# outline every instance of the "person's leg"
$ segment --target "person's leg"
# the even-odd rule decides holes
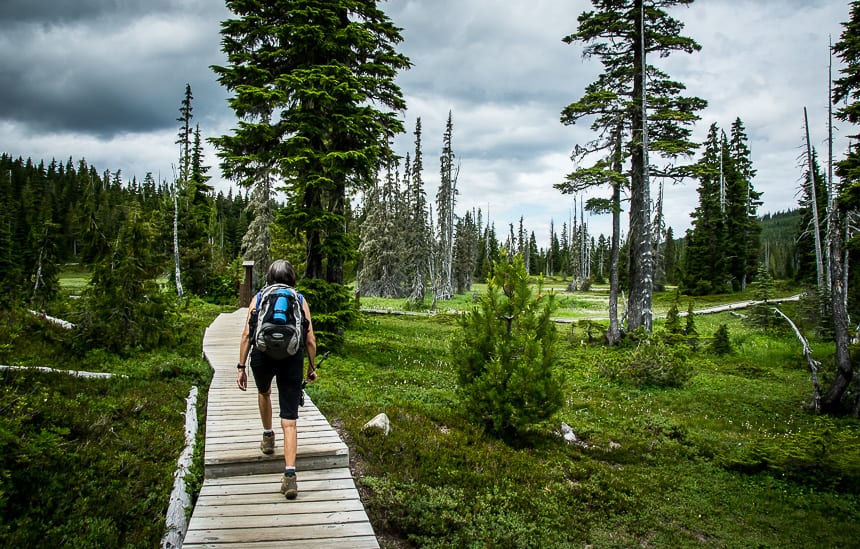
[[[251,367],[258,392],[258,406],[263,428],[263,434],[260,448],[263,453],[268,455],[274,453],[275,439],[274,431],[272,429],[272,421],[271,382],[275,375],[275,370],[255,348],[251,352]]]
[[[297,451],[297,427],[298,409],[302,391],[303,369],[303,356],[299,354],[280,365],[277,371],[277,378],[280,410],[279,414],[284,438],[284,449],[285,473],[281,485],[281,491],[289,500],[297,497],[296,463]]]
[[[296,420],[282,419],[281,418],[281,423],[284,439],[284,447],[285,469],[295,469],[297,449],[297,433]]]
[[[260,415],[263,427],[264,430],[268,431],[272,430],[273,417],[272,415],[271,390],[270,388],[266,393],[258,393],[258,403]]]

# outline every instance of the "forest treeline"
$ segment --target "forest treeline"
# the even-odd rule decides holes
[[[40,309],[57,294],[59,271],[73,264],[88,268],[115,255],[121,234],[136,221],[144,221],[152,230],[150,253],[164,276],[171,272],[175,186],[163,181],[157,182],[149,172],[141,181],[135,178],[124,180],[120,171],[99,170],[82,159],[63,162],[15,158],[3,153],[0,157],[0,199],[6,206],[0,213],[0,276],[5,287],[12,290],[4,293],[4,300],[18,300]],[[179,222],[179,240],[182,244],[181,264],[186,286],[195,295],[215,299],[234,298],[236,289],[229,275],[229,265],[240,256],[241,242],[249,224],[247,193],[220,192],[193,187],[187,192],[180,191],[177,199]]]
[[[64,162],[14,158],[4,153],[0,155],[0,199],[9,206],[0,212],[2,279],[6,287],[17,291],[5,293],[6,299],[21,299],[38,308],[56,294],[59,271],[72,265],[91,266],[109,252],[132,215],[150,223],[154,232],[152,253],[160,263],[163,276],[172,276],[174,186],[165,181],[157,182],[150,172],[142,179],[124,180],[120,171],[100,170],[83,159]],[[507,226],[501,235],[478,207],[456,217],[454,235],[453,289],[459,294],[469,290],[472,282],[485,282],[492,263],[505,249],[524,256],[529,274],[581,279],[580,284],[605,283],[609,270],[609,237],[589,234],[587,219],[564,221],[559,228],[552,220],[549,245],[538,245],[534,232],[522,223]],[[248,193],[207,189],[178,196],[180,256],[184,287],[195,295],[214,301],[235,299],[238,280],[237,262],[242,260],[242,240],[254,215],[248,211]],[[415,241],[400,237],[413,224],[407,213],[414,208],[417,191],[408,173],[402,177],[390,172],[357,208],[353,222],[362,253],[347,270],[357,275],[363,294],[403,298],[409,283],[403,271],[404,259],[416,250]],[[809,215],[806,208],[762,215],[760,259],[766,260],[774,278],[811,283],[809,262],[814,256],[807,229],[801,224]],[[660,253],[666,275],[666,284],[679,285],[687,251],[686,237],[674,238],[670,227]],[[389,216],[381,225],[379,215]]]

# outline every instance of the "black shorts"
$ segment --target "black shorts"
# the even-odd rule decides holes
[[[303,351],[299,351],[295,356],[280,360],[270,358],[253,347],[250,354],[250,365],[253,373],[256,386],[259,393],[266,393],[270,390],[273,377],[277,380],[280,410],[279,417],[284,419],[293,420],[298,419],[298,410],[302,392],[302,383],[304,379],[304,368]]]

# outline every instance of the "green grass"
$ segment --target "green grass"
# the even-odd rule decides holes
[[[561,338],[558,367],[565,374],[567,401],[552,425],[542,426],[512,447],[486,436],[460,413],[448,341],[460,329],[448,314],[428,317],[368,317],[348,335],[345,348],[326,362],[310,395],[331,421],[341,421],[361,462],[358,483],[365,494],[367,507],[383,546],[542,547],[842,547],[855,545],[860,533],[860,422],[812,415],[804,408],[811,395],[809,376],[792,335],[767,336],[747,330],[736,317],[724,314],[696,318],[700,334],[707,338],[720,323],[727,323],[735,354],[719,358],[702,351],[691,355],[694,377],[681,389],[636,388],[607,380],[597,367],[601,356],[622,351],[580,344],[580,337]],[[393,420],[389,436],[361,431],[362,424],[381,411]],[[581,444],[567,445],[555,432],[563,420],[575,430]],[[820,359],[833,350],[818,344],[814,350]]]
[[[186,397],[192,384],[200,387],[199,402],[205,403],[211,371],[200,355],[203,329],[210,324],[220,309],[197,302],[181,312],[188,336],[173,348],[121,357],[96,349],[77,354],[72,349],[71,334],[24,313],[0,312],[0,364],[20,366],[44,366],[59,369],[111,372],[122,375],[108,380],[79,378],[60,373],[29,371],[6,371],[0,373],[0,547],[157,547],[164,532],[164,521],[177,460],[184,447]],[[188,479],[190,493],[196,494],[202,483],[202,452],[198,452]],[[198,405],[198,425],[205,425],[205,407]],[[199,431],[197,443],[202,448],[203,432]]]
[[[383,547],[810,547],[853,547],[860,534],[860,425],[851,419],[816,416],[805,409],[812,392],[807,369],[792,333],[768,335],[749,330],[737,317],[724,314],[695,317],[703,349],[690,355],[693,375],[681,389],[638,388],[608,379],[600,370],[601,361],[632,351],[589,344],[585,324],[562,325],[557,367],[565,380],[566,403],[554,419],[510,445],[488,437],[461,413],[449,345],[459,329],[455,314],[438,313],[427,316],[366,316],[347,334],[345,346],[322,365],[320,382],[308,387],[313,400],[332,422],[343,425],[358,463],[357,481]],[[126,380],[100,381],[32,373],[5,373],[0,394],[0,544],[4,546],[155,547],[160,538],[175,462],[182,448],[184,399],[191,384],[202,384],[202,403],[209,371],[199,354],[203,330],[220,309],[194,302],[182,312],[190,336],[175,348],[121,358],[96,349],[72,356],[66,335],[27,316],[0,318],[0,363],[115,372],[130,376]],[[605,309],[605,290],[567,294],[564,280],[549,280],[562,308],[557,315],[580,319]],[[720,324],[727,324],[734,353],[720,358],[706,353],[707,342]],[[381,411],[390,415],[393,429],[389,436],[361,430],[364,423]],[[471,293],[439,305],[438,310],[465,311],[474,303]],[[404,301],[362,299],[362,307],[402,309]],[[813,342],[814,355],[822,361],[825,379],[832,345]],[[654,312],[669,310],[675,293],[655,293]],[[566,444],[556,432],[565,421],[578,435],[579,444]],[[751,297],[737,294],[695,300],[698,307]],[[63,277],[64,288],[74,288],[81,276]],[[200,452],[191,482],[200,485]]]

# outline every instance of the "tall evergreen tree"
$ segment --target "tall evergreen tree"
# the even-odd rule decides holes
[[[437,238],[440,260],[437,275],[440,279],[436,285],[436,297],[440,299],[451,299],[454,294],[452,273],[453,269],[455,216],[455,210],[457,191],[456,187],[459,169],[454,162],[455,156],[452,144],[453,125],[452,120],[452,114],[450,110],[443,138],[442,153],[440,157],[440,184],[436,195],[438,234]]]
[[[721,168],[729,158],[726,136],[715,123],[710,127],[701,158],[693,169],[699,181],[699,204],[691,215],[692,219],[692,227],[687,232],[684,287],[687,293],[701,295],[724,291],[727,278],[725,260],[726,235],[725,224],[725,205],[723,191],[723,174]]]
[[[408,260],[408,271],[411,272],[410,283],[411,287],[408,293],[408,298],[413,305],[422,306],[425,298],[429,266],[431,260],[432,236],[428,221],[428,210],[426,194],[423,185],[423,170],[422,129],[420,116],[416,121],[414,133],[414,155],[409,173],[410,177],[407,184],[407,198],[409,206],[409,217],[407,226],[408,236],[405,240],[409,243]]]
[[[346,230],[348,192],[369,187],[374,182],[381,159],[390,153],[389,139],[404,129],[396,113],[406,106],[395,80],[398,71],[410,67],[409,60],[394,49],[403,37],[374,0],[319,2],[315,0],[227,0],[227,7],[239,17],[222,22],[222,48],[230,65],[213,67],[221,84],[234,94],[229,103],[240,121],[234,133],[213,140],[218,147],[224,174],[246,186],[263,186],[257,202],[268,205],[267,187],[283,188],[287,201],[285,225],[306,243],[305,277],[342,284],[344,262],[354,253],[355,245]],[[342,301],[339,295],[332,303]]]
[[[681,96],[685,86],[647,62],[649,53],[664,57],[675,51],[690,53],[701,48],[695,41],[680,34],[683,25],[666,13],[666,8],[691,4],[693,0],[592,0],[596,10],[580,14],[578,32],[563,38],[567,43],[580,42],[588,44],[582,54],[586,57],[598,56],[605,70],[595,82],[586,87],[586,96],[563,111],[562,122],[572,124],[584,116],[596,115],[592,127],[603,136],[587,146],[578,148],[573,155],[583,160],[593,152],[603,151],[607,154],[591,166],[580,168],[568,176],[567,191],[608,182],[618,189],[626,178],[620,171],[621,163],[613,160],[618,157],[617,144],[623,134],[628,134],[623,155],[630,157],[630,294],[628,300],[629,328],[651,329],[651,300],[654,271],[650,217],[650,176],[677,176],[685,173],[681,167],[667,167],[651,172],[648,150],[670,159],[689,155],[695,146],[689,139],[692,124],[698,119],[695,113],[706,105],[702,99]]]
[[[184,95],[180,108],[180,116],[175,120],[180,123],[180,127],[177,138],[175,143],[179,145],[179,171],[178,178],[184,188],[190,178],[193,134],[194,130],[192,125],[193,113],[193,105],[192,107],[193,96],[190,83],[186,83]]]

